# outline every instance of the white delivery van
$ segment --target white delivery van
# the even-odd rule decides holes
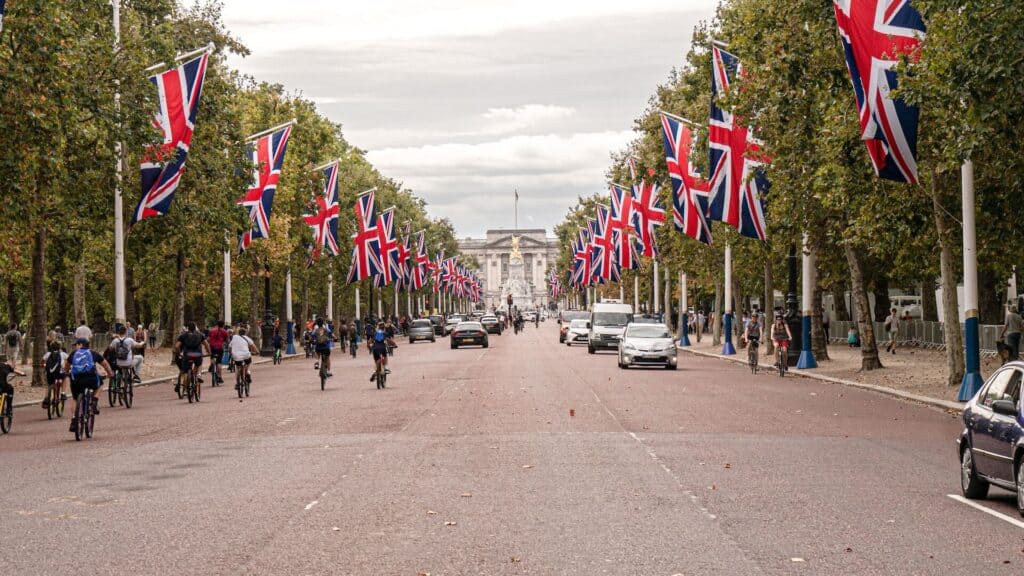
[[[588,352],[592,354],[599,349],[607,349],[618,350],[618,346],[626,327],[633,319],[633,310],[631,305],[616,303],[595,303],[591,309]]]

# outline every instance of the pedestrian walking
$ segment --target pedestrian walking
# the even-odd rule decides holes
[[[84,322],[76,329],[74,334],[75,340],[85,339],[91,341],[93,333],[90,327]],[[58,330],[59,333],[59,327]]]
[[[9,331],[5,333],[4,341],[7,359],[12,366],[17,364],[20,354],[23,338],[21,333],[18,329],[17,325],[12,323],[9,328]]]
[[[885,319],[884,326],[889,335],[889,339],[886,347],[886,351],[895,354],[896,352],[898,333],[899,335],[900,319],[897,310],[893,308],[889,316]]]
[[[1007,347],[1009,354],[1008,360],[1010,361],[1019,359],[1019,349],[1021,337],[1021,326],[1022,320],[1019,314],[1016,306],[1010,306],[1006,315],[1003,328],[1001,333],[1001,337],[1004,341]]]
[[[822,327],[826,342],[828,342],[830,338],[830,328],[829,330],[830,323],[830,319],[827,311],[823,309],[822,314]]]

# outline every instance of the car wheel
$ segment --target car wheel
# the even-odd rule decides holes
[[[483,348],[488,348],[489,344],[487,341],[484,341],[482,345]]]
[[[415,341],[412,337],[411,339],[410,337],[409,342],[410,345],[414,343]]]
[[[665,367],[665,369],[670,370],[676,370],[678,366],[670,364],[666,364]]]
[[[973,461],[973,456],[969,447],[965,446],[962,451],[961,458],[961,486],[964,497],[971,499],[984,499],[988,492],[989,484],[977,476],[976,470]]]
[[[436,338],[431,338],[431,343],[435,343],[436,342]]]
[[[565,342],[565,338],[562,336],[560,336],[559,339],[559,343],[563,343]]]
[[[1024,455],[1018,459],[1016,480],[1017,490],[1017,508],[1020,515],[1024,517]]]
[[[457,344],[453,341],[450,346],[451,349],[457,349]]]

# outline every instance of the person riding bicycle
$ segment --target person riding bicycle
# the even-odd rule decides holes
[[[321,361],[328,377],[332,377],[331,368],[330,355],[333,342],[333,334],[330,328],[325,325],[322,318],[317,318],[313,333],[313,341],[316,353],[319,359],[316,368],[319,369]]]
[[[225,345],[229,337],[227,330],[225,330],[223,321],[218,321],[213,329],[209,333],[208,340],[211,352],[211,364],[213,367],[213,377],[217,383],[224,383],[220,373],[220,367],[224,352]]]
[[[13,406],[14,387],[8,382],[9,375],[13,374],[24,377],[26,374],[16,369],[13,363],[13,359],[0,363],[0,393],[7,395],[9,405]]]
[[[393,356],[395,346],[393,345],[395,336],[397,332],[394,324],[390,321],[388,321],[385,326],[385,332],[386,340],[391,343],[387,345],[387,352],[388,356]]]
[[[375,364],[381,364],[387,374],[391,371],[387,368],[389,348],[398,347],[392,336],[389,336],[384,322],[379,322],[369,343]],[[377,375],[376,369],[370,379],[371,382],[376,381]]]
[[[197,381],[202,382],[198,374],[204,356],[210,355],[210,346],[208,341],[202,333],[198,331],[194,321],[189,321],[187,327],[187,331],[179,336],[174,347],[180,358],[179,365],[180,374],[186,374],[190,371],[197,372]],[[175,384],[175,392],[179,390],[180,384]]]
[[[74,414],[77,414],[80,396],[87,391],[91,391],[93,398],[93,408],[94,414],[99,414],[98,397],[102,384],[97,368],[102,367],[108,379],[113,377],[113,371],[109,363],[98,353],[90,348],[89,340],[85,338],[79,338],[76,342],[77,348],[69,357],[64,371],[70,375],[70,387],[75,406]],[[78,419],[73,417],[69,431],[75,431]]]
[[[127,335],[127,329],[125,325],[118,323],[115,327],[116,336],[107,348],[113,352],[114,364],[117,368],[130,368],[132,380],[137,383],[141,382],[139,375],[143,358],[135,353],[136,350],[140,350],[145,346],[145,342],[137,342],[131,337]]]
[[[792,335],[789,327],[781,314],[777,314],[771,328],[770,336],[774,346],[781,351],[783,349],[788,350],[790,341],[792,340]]]
[[[274,334],[272,340],[272,344],[275,352],[275,356],[283,354],[284,340],[281,335],[279,328],[275,328]]]
[[[246,329],[243,327],[238,329],[236,334],[232,335],[228,343],[228,348],[232,362],[238,369],[240,382],[246,382],[249,376],[248,371],[252,361],[252,355],[259,353],[252,339],[246,335]]]
[[[43,363],[48,387],[52,387],[59,382],[62,383],[67,376],[66,372],[64,369],[69,355],[63,351],[60,343],[56,341],[52,341],[47,344],[48,351],[43,358]],[[45,396],[42,402],[42,406],[45,410],[49,405],[49,396]]]
[[[748,349],[751,347],[756,348],[759,346],[759,342],[762,335],[762,327],[760,323],[760,318],[758,313],[754,312],[751,316],[747,324],[743,337],[748,344]]]

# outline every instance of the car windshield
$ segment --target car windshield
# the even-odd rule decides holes
[[[571,321],[570,328],[588,328],[588,321],[585,319],[576,319]]]
[[[493,316],[484,316],[481,321],[484,322],[497,322],[497,318]]]
[[[561,317],[563,322],[571,322],[578,319],[585,319],[589,317],[589,313],[585,311],[563,311]]]
[[[665,326],[653,325],[634,325],[629,327],[627,337],[634,338],[672,338]]]
[[[456,328],[457,331],[482,330],[482,324],[475,322],[463,322],[458,324]]]
[[[429,327],[433,326],[431,321],[427,319],[422,319],[424,320],[415,320],[413,323],[413,327]]]
[[[625,326],[632,320],[632,314],[624,312],[603,312],[594,314],[594,326],[611,327],[620,327]]]

